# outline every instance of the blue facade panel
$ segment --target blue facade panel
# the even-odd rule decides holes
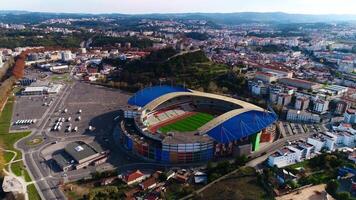
[[[138,107],[143,107],[155,99],[166,94],[176,92],[191,92],[188,89],[179,87],[173,87],[165,85],[161,85],[163,86],[158,86],[150,87],[143,89],[139,91],[127,101],[131,105],[140,106]]]
[[[128,150],[132,150],[133,146],[133,141],[129,138],[127,138],[127,146]]]
[[[160,161],[162,157],[162,152],[159,148],[155,148],[155,157],[157,161]]]
[[[161,158],[162,161],[166,161],[169,162],[169,158],[170,156],[168,151],[162,151]]]
[[[277,117],[274,113],[268,112],[256,111],[252,110],[254,111],[249,111],[235,116],[230,119],[226,120],[226,121],[207,132],[208,135],[213,138],[220,143],[224,143],[224,144],[249,136],[258,132],[267,127],[275,121]]]

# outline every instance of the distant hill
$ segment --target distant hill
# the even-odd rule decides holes
[[[53,18],[77,18],[84,17],[103,16],[116,18],[143,18],[166,19],[193,19],[208,20],[220,24],[234,24],[258,22],[269,23],[304,23],[327,22],[344,22],[351,21],[356,22],[356,15],[335,15],[337,14],[328,15],[295,14],[291,14],[280,12],[268,12],[264,13],[256,12],[223,13],[188,13],[166,14],[147,14],[131,15],[115,13],[99,14],[73,13],[52,13],[38,12],[16,11],[6,11],[0,11],[0,22],[9,23],[36,23]]]

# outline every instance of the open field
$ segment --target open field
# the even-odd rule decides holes
[[[212,186],[205,189],[200,195],[199,199],[209,200],[222,199],[226,199],[253,200],[251,199],[258,200],[262,200],[273,199],[268,196],[266,191],[261,187],[258,181],[256,172],[250,168],[241,168],[239,171],[223,180],[218,182]]]
[[[321,185],[317,185],[305,188],[306,189],[299,190],[286,195],[281,196],[276,198],[278,200],[297,200],[301,199],[310,200],[319,200],[326,199],[325,184],[319,184]]]
[[[195,114],[190,116],[171,124],[169,124],[160,128],[159,130],[164,133],[166,133],[172,131],[187,132],[196,130],[214,118],[212,115],[204,113],[197,113]]]

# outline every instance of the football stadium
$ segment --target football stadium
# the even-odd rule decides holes
[[[259,146],[261,133],[273,123],[277,117],[274,113],[249,103],[229,97],[225,96],[201,92],[179,87],[167,86],[165,85],[146,88],[139,91],[130,98],[128,102],[131,108],[124,111],[119,123],[119,128],[118,139],[125,149],[145,159],[152,160],[164,163],[187,163],[207,161],[216,158],[244,153],[245,154],[258,150]]]

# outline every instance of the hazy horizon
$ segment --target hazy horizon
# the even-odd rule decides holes
[[[50,2],[45,0],[3,0],[0,6],[0,10],[26,11],[35,12],[73,13],[101,14],[108,13],[133,14],[159,14],[182,13],[228,13],[251,12],[258,12],[262,13],[271,12],[281,12],[291,14],[300,14],[323,15],[333,14],[342,15],[356,15],[356,1],[352,0],[268,0],[251,0],[247,1],[241,0],[222,0],[218,1],[208,0],[169,0],[171,1],[162,0],[87,0],[83,1],[79,0],[51,0]]]

